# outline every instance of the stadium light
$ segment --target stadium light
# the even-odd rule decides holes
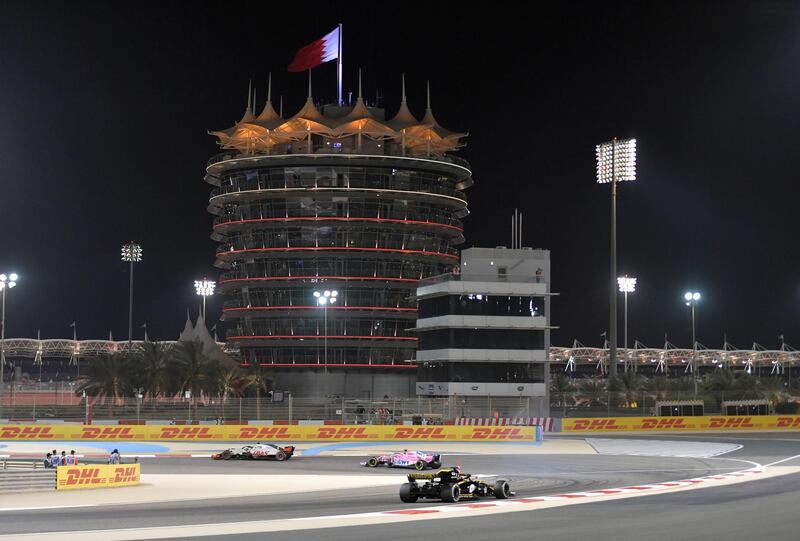
[[[596,146],[596,158],[597,184],[612,184],[611,194],[612,198],[611,207],[610,286],[610,290],[609,361],[610,377],[615,377],[617,373],[617,300],[615,279],[617,279],[616,251],[616,207],[617,183],[625,181],[632,181],[636,179],[636,139],[619,140],[615,138],[610,141],[602,143]]]
[[[130,263],[129,296],[129,309],[128,350],[129,356],[132,352],[132,330],[133,308],[133,291],[134,269],[134,264],[142,261],[142,246],[132,241],[122,245],[121,252],[121,261]]]
[[[337,303],[338,291],[334,290],[325,290],[323,291],[314,291],[313,294],[317,301],[317,304],[323,308],[324,316],[324,368],[326,374],[327,372],[327,339],[328,335],[327,328],[327,306]]]
[[[206,297],[214,294],[216,283],[213,281],[208,280],[205,278],[202,280],[195,280],[194,285],[197,295],[202,296],[203,300],[203,307],[202,312],[204,321],[206,317]]]
[[[7,275],[4,273],[0,274],[0,292],[2,295],[2,314],[0,314],[0,409],[2,409],[2,398],[4,383],[4,372],[5,362],[4,347],[5,341],[6,291],[16,286],[19,278],[17,274],[12,272]]]
[[[628,341],[628,293],[634,293],[637,279],[626,275],[625,276],[617,278],[619,289],[624,295],[624,347],[626,356],[625,359],[625,370],[627,371],[629,362]]]
[[[694,392],[697,396],[697,371],[696,362],[697,352],[696,329],[696,304],[701,298],[701,294],[698,292],[686,292],[684,295],[685,305],[691,307],[692,325],[692,349],[693,351],[692,356],[691,369],[693,374],[694,384]]]

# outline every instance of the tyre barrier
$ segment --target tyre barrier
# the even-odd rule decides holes
[[[56,471],[53,469],[45,469],[35,470],[31,468],[26,470],[20,469],[6,469],[0,470],[0,493],[8,493],[54,491],[56,490]]]

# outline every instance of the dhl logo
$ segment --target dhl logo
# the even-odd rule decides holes
[[[681,418],[664,418],[662,419],[642,419],[640,429],[647,430],[673,429],[690,428],[685,423],[685,419]]]
[[[45,426],[37,426],[33,427],[29,426],[20,427],[10,426],[0,427],[0,439],[52,439],[56,436],[51,431],[51,427]]]
[[[239,429],[238,439],[250,440],[250,438],[254,440],[276,438],[280,439],[286,437],[288,433],[288,427],[272,426],[266,427],[244,427]]]
[[[84,439],[134,439],[135,435],[130,427],[82,427],[80,438]]]
[[[442,439],[446,438],[446,434],[444,434],[444,429],[441,427],[398,427],[395,431],[393,438],[400,439]]]
[[[731,418],[719,417],[712,417],[709,421],[709,428],[755,428],[751,417],[735,417]]]
[[[212,439],[213,437],[209,427],[189,427],[162,427],[161,432],[159,437],[163,439]]]
[[[319,427],[317,430],[317,439],[345,439],[368,438],[369,436],[365,427]]]
[[[795,428],[800,427],[800,417],[778,417],[776,424],[776,428]]]
[[[137,472],[137,469],[134,465],[129,467],[116,467],[114,473],[113,483],[118,483],[139,482],[139,476]]]
[[[616,419],[576,419],[573,423],[572,430],[621,430],[625,428],[616,424]]]
[[[66,479],[64,480],[63,485],[83,485],[104,484],[104,478],[100,477],[100,468],[70,468],[66,473]]]
[[[513,440],[526,439],[520,428],[486,428],[476,428],[473,430],[472,439],[496,439]]]

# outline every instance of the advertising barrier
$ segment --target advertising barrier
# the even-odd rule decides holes
[[[314,426],[292,425],[269,425],[265,426],[239,425],[222,426],[174,425],[93,426],[89,425],[0,425],[0,440],[58,441],[67,440],[147,441],[302,441],[357,441],[361,442],[378,441],[535,441],[541,441],[541,427],[486,426],[370,425],[320,425]]]
[[[745,430],[800,430],[800,416],[794,415],[772,415],[768,416],[717,416],[673,417],[633,417],[611,418],[562,418],[562,432],[641,431],[714,431]]]
[[[56,490],[63,490],[119,487],[124,486],[131,486],[140,484],[141,470],[141,464],[126,465],[93,465],[59,466],[56,470]]]

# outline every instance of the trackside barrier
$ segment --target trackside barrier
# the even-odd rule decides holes
[[[230,426],[220,425],[157,426],[153,425],[104,426],[84,425],[0,425],[0,441],[7,440],[61,441],[66,440],[159,441],[337,441],[345,440],[363,442],[376,441],[515,441],[526,442],[541,441],[541,427],[485,426],[469,426],[341,425],[273,425],[269,426],[237,425]]]
[[[0,493],[17,493],[25,491],[53,491],[56,487],[56,471],[52,469],[26,470],[10,469],[0,471]]]
[[[141,464],[136,464],[59,466],[56,470],[56,490],[64,490],[98,488],[104,488],[139,485],[141,480]]]
[[[800,430],[800,415],[772,416],[711,416],[667,417],[633,417],[611,418],[562,418],[562,432],[645,431],[691,431],[695,430],[710,431],[751,430]]]

